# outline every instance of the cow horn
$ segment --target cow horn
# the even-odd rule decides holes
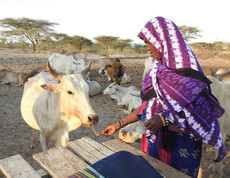
[[[54,69],[52,69],[49,63],[49,62],[48,60],[46,64],[47,70],[52,76],[61,81],[62,77],[61,75],[57,73]]]
[[[84,58],[84,61],[87,57],[87,53]]]
[[[89,71],[91,66],[91,61],[89,61],[89,62],[85,69],[83,69],[80,73],[84,78],[85,76]]]
[[[79,60],[75,58],[75,54],[73,54],[73,58],[76,60]]]

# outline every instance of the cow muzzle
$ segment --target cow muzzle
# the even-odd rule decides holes
[[[97,123],[98,123],[99,119],[98,115],[96,114],[89,114],[88,117],[88,124],[86,125],[93,125]]]

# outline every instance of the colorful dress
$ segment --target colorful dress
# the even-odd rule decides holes
[[[149,154],[184,172],[192,177],[196,177],[198,172],[201,155],[201,143],[204,142],[213,146],[219,150],[218,158],[214,161],[220,161],[224,158],[225,153],[219,125],[218,118],[222,116],[224,112],[216,99],[211,93],[210,82],[205,76],[201,67],[191,49],[184,39],[177,26],[171,20],[161,17],[156,17],[148,22],[138,35],[141,39],[146,40],[157,50],[161,57],[160,61],[153,59],[151,68],[144,80],[142,86],[142,91],[143,95],[147,94],[150,90],[155,90],[155,96],[143,102],[142,106],[137,116],[145,122],[150,119],[155,115],[161,115],[169,119],[170,125],[156,132],[147,130],[145,135],[148,140],[142,139],[143,145],[147,142]]]

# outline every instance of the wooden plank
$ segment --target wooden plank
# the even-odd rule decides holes
[[[104,154],[108,156],[112,155],[114,152],[115,154],[115,152],[101,144],[94,140],[88,137],[85,137],[81,138],[81,139],[95,147],[97,149]]]
[[[168,165],[158,160],[135,148],[127,144],[122,141],[117,139],[112,139],[114,140],[109,140],[102,143],[103,144],[107,146],[109,148],[117,152],[120,151],[124,150],[130,152],[134,154],[143,156],[149,163],[151,165],[164,177],[168,178],[172,178],[179,177],[188,178],[189,176],[183,173]]]
[[[90,144],[81,139],[77,139],[79,140],[74,141],[75,143],[81,146],[86,149],[89,153],[94,155],[94,156],[98,158],[98,160],[100,160],[106,157],[106,155],[102,153]]]
[[[85,149],[79,145],[72,141],[73,142],[69,142],[68,147],[68,148],[76,154],[80,155],[82,158],[82,159],[86,160],[91,164],[92,164],[98,161],[99,159],[90,153]]]
[[[36,171],[41,177],[49,175],[46,173],[48,172],[46,172],[42,169],[38,169],[40,170],[36,170]]]
[[[82,139],[79,139],[72,142],[69,142],[68,148],[72,150],[74,153],[79,155],[83,158],[88,162],[91,164],[92,164],[106,157],[108,155],[106,155],[90,144],[86,142]]]
[[[3,173],[6,177],[11,178],[11,177],[18,178],[32,178],[30,177],[37,178],[41,178],[41,177],[24,159],[21,155],[18,154],[13,156],[0,160],[0,168]]]
[[[61,146],[59,147],[55,147],[48,150],[44,152],[38,153],[33,155],[33,158],[53,177],[57,177],[59,178],[66,177],[75,173],[79,170],[83,169],[89,166],[87,163],[69,150]]]

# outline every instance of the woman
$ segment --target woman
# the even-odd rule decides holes
[[[224,112],[215,98],[211,93],[210,88],[210,82],[205,76],[202,69],[195,56],[183,37],[177,26],[171,20],[161,17],[156,17],[149,21],[141,31],[138,36],[146,43],[147,49],[153,58],[151,68],[143,82],[141,95],[143,102],[141,107],[134,111],[129,115],[119,121],[108,126],[100,133],[103,135],[113,135],[119,129],[130,123],[137,121],[141,119],[147,128],[146,134],[142,137],[142,151],[145,151],[154,157],[161,160],[175,168],[193,177],[197,177],[200,163],[202,142],[212,145],[220,150],[218,157],[215,161],[221,161],[224,157],[225,153],[219,125],[218,118],[222,116]]]

